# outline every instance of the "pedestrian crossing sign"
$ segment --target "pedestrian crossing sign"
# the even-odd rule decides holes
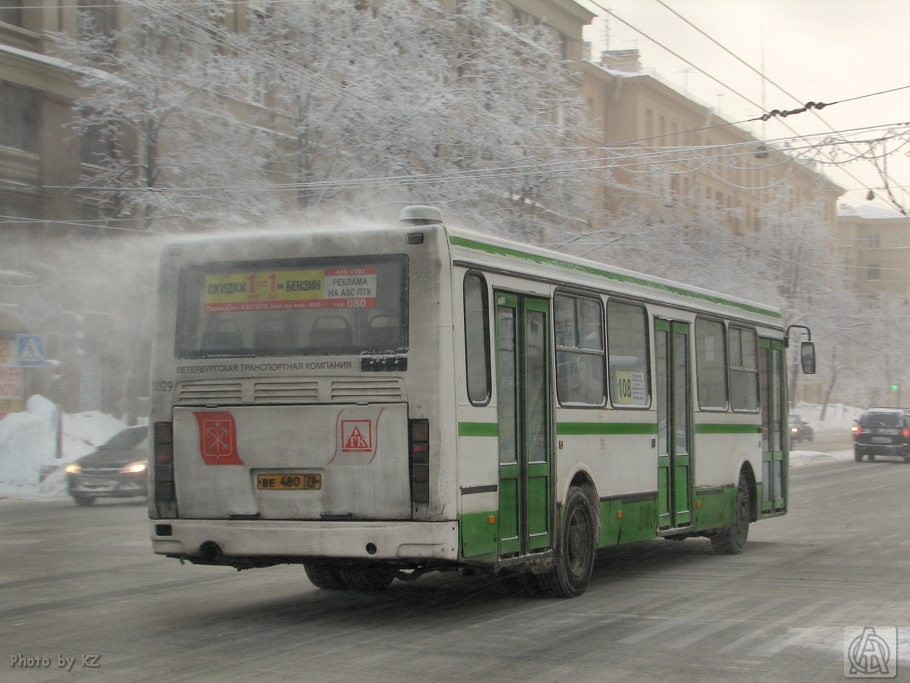
[[[18,352],[17,357],[19,367],[33,367],[44,366],[46,359],[46,336],[41,334],[22,334],[17,336]]]

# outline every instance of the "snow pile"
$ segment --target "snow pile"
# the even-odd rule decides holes
[[[840,404],[830,404],[825,409],[824,420],[821,416],[822,406],[800,402],[790,412],[801,416],[803,420],[809,423],[815,434],[830,434],[834,433],[849,434],[854,423],[864,411],[864,409]]]
[[[814,435],[843,435],[848,443],[852,443],[851,428],[865,409],[839,404],[831,404],[824,409],[824,419],[821,418],[822,406],[801,402],[791,410],[791,414],[797,414],[812,427]],[[812,464],[819,464],[836,460],[853,460],[852,444],[845,450],[815,451],[811,442],[795,443],[790,454],[790,467],[799,467]]]
[[[25,412],[10,414],[0,420],[0,495],[33,496],[57,496],[65,493],[66,484],[62,466],[89,453],[128,425],[108,415],[93,411],[63,416],[62,456],[58,461],[56,454],[55,408],[53,403],[39,394],[28,399]],[[45,471],[50,473],[42,482],[42,475]]]

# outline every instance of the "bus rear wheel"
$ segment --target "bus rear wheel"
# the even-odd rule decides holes
[[[721,554],[733,555],[742,553],[747,545],[749,526],[751,519],[751,499],[748,486],[745,477],[741,476],[738,484],[734,508],[734,520],[732,524],[720,532],[711,537],[712,546],[716,553]]]
[[[537,577],[542,591],[552,596],[569,598],[581,595],[586,589],[593,571],[596,549],[596,520],[589,497],[582,488],[572,487],[568,492],[563,518],[562,532],[560,540],[558,562],[550,571]]]
[[[346,567],[340,571],[341,580],[347,588],[357,591],[372,591],[385,590],[393,581],[397,572],[389,567],[370,565]]]
[[[334,590],[343,590],[347,588],[346,584],[342,578],[340,568],[336,563],[317,560],[308,560],[303,563],[304,569],[307,577],[314,586],[321,589]]]

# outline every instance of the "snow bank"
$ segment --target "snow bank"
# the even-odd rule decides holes
[[[30,497],[39,496],[57,496],[65,494],[65,476],[62,470],[63,465],[90,452],[128,425],[108,415],[93,411],[63,416],[62,458],[56,459],[55,407],[53,403],[39,394],[28,399],[25,412],[10,414],[0,420],[0,496],[11,495]],[[43,470],[52,472],[42,481]]]
[[[826,407],[824,419],[821,418],[822,406],[800,402],[791,410],[791,414],[799,414],[813,429],[815,434],[834,433],[849,434],[855,420],[863,413],[865,409],[839,404],[831,404]]]
[[[821,416],[822,406],[801,402],[791,410],[791,414],[799,414],[801,418],[810,424],[815,435],[830,434],[839,434],[848,437],[851,433],[851,427],[865,409],[839,404],[831,404],[826,407],[824,420]],[[826,452],[807,449],[813,448],[811,443],[802,443],[794,446],[790,453],[790,468],[828,463],[838,460],[853,460],[852,445],[849,449]]]

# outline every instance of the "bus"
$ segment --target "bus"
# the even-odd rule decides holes
[[[151,383],[150,529],[153,552],[183,561],[243,569],[300,563],[315,587],[372,591],[437,570],[514,574],[529,588],[545,595],[572,597],[586,591],[599,549],[649,539],[707,537],[718,553],[737,554],[745,548],[750,523],[786,514],[788,498],[787,351],[789,333],[778,310],[761,304],[499,238],[447,227],[436,207],[405,207],[399,225],[179,238],[163,247]],[[805,372],[815,372],[811,337],[799,347]]]

